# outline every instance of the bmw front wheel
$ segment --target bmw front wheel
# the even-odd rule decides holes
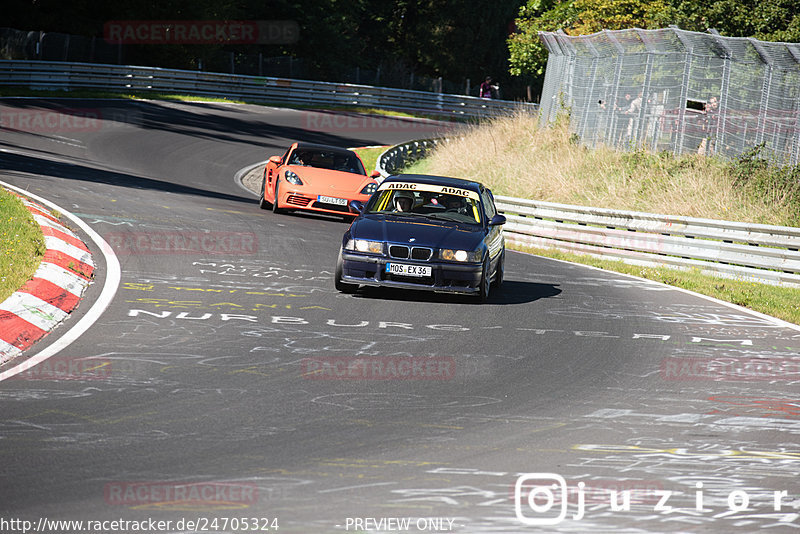
[[[335,271],[335,288],[342,293],[351,294],[356,292],[359,286],[355,284],[346,283],[342,281],[343,271],[343,263],[342,254],[340,249]]]

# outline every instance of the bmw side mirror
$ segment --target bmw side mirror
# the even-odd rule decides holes
[[[349,208],[352,214],[353,213],[360,214],[363,212],[364,206],[362,202],[357,200],[354,200],[349,202]]]
[[[506,221],[507,221],[505,216],[500,214],[495,214],[489,222],[489,226],[505,225]]]

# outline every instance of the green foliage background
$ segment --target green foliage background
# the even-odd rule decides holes
[[[738,37],[752,37],[766,41],[800,42],[800,4],[795,0],[717,0],[711,3],[692,0],[530,0],[520,8],[516,23],[517,31],[508,38],[510,72],[515,75],[543,75],[548,55],[536,32],[562,30],[569,35],[587,35],[604,29],[615,30],[631,28],[654,29],[675,25],[684,30],[704,31],[712,27],[725,36]]]
[[[673,24],[690,31],[718,30],[722,35],[757,38],[769,41],[800,42],[800,2],[796,0],[535,0],[393,0],[171,0],[163,3],[152,0],[71,0],[5,0],[2,27],[102,37],[104,23],[117,20],[293,20],[300,25],[300,41],[291,45],[131,45],[125,58],[136,64],[193,69],[223,51],[262,55],[266,57],[288,56],[305,60],[323,80],[341,81],[342,70],[355,68],[410,73],[460,82],[469,77],[474,89],[487,74],[499,81],[505,98],[524,97],[526,84],[540,85],[547,58],[536,32],[562,30],[571,35],[589,34],[603,29],[660,28]]]
[[[102,37],[104,24],[109,21],[142,20],[295,20],[301,29],[299,42],[289,45],[137,45],[126,49],[126,58],[139,64],[194,69],[199,59],[208,58],[222,50],[250,54],[262,53],[264,57],[289,56],[302,59],[330,81],[341,81],[341,69],[359,68],[387,72],[401,70],[460,83],[468,77],[476,87],[487,74],[510,82],[506,41],[523,0],[506,0],[495,2],[480,0],[263,0],[173,0],[162,2],[150,0],[107,0],[100,2],[89,0],[5,0],[1,26],[24,30],[36,30]]]

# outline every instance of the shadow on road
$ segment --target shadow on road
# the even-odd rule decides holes
[[[509,280],[505,280],[500,289],[493,288],[487,301],[484,305],[499,305],[522,304],[556,296],[561,293],[561,289],[555,284],[548,284]],[[479,304],[477,298],[473,296],[391,288],[368,287],[360,289],[354,296],[358,298],[416,302],[464,304]]]

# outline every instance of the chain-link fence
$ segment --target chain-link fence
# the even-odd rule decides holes
[[[570,126],[587,146],[602,144],[630,150],[643,148],[678,153],[693,152],[735,157],[760,144],[764,145],[764,155],[771,154],[776,164],[800,164],[800,44],[764,42],[749,38],[722,37],[712,29],[709,33],[691,32],[671,27],[666,29],[605,31],[585,36],[568,36],[562,32],[541,32],[540,37],[549,51],[549,55],[541,103],[542,121],[551,123],[565,107],[570,110]]]

